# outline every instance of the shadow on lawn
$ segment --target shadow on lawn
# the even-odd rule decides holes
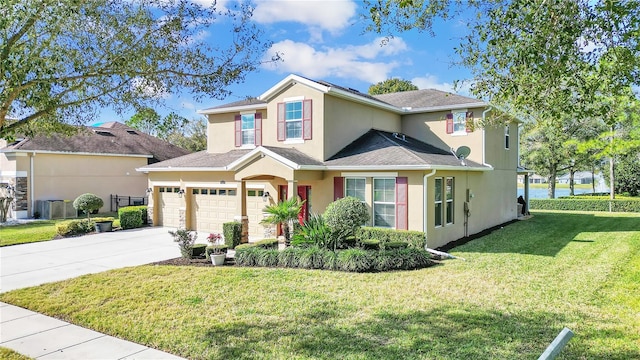
[[[465,239],[461,239],[447,249],[456,252],[513,253],[547,256],[554,256],[571,242],[581,243],[580,246],[594,246],[598,239],[578,236],[584,233],[635,231],[640,231],[640,220],[636,217],[622,217],[606,213],[597,214],[555,213],[539,211],[534,213],[533,217],[524,221],[518,221],[484,234],[480,234]]]
[[[213,359],[297,358],[332,359],[526,359],[537,358],[561,330],[564,324],[572,321],[561,315],[550,313],[508,314],[467,307],[441,307],[425,311],[394,312],[388,311],[378,313],[371,319],[345,326],[336,326],[335,315],[341,313],[336,309],[321,309],[292,320],[271,318],[259,324],[237,323],[211,327],[205,338],[210,350],[207,357]],[[585,337],[625,338],[623,333],[609,330],[606,334],[591,333],[586,335],[577,333],[562,353],[565,358],[593,358],[622,359],[640,358],[640,350],[621,351],[607,347],[592,349],[585,341]],[[294,323],[303,325],[299,328],[294,328]],[[189,354],[195,358],[198,354]]]

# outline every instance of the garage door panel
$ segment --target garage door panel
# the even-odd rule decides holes
[[[170,227],[179,227],[179,208],[181,204],[179,194],[171,192],[160,192],[159,195],[160,204],[159,223],[161,226]]]
[[[236,212],[236,203],[235,196],[231,196],[225,191],[214,191],[207,189],[206,194],[202,194],[202,190],[200,189],[192,196],[191,207],[191,224],[194,229],[201,232],[211,232],[222,233],[223,229],[223,223],[233,220]]]

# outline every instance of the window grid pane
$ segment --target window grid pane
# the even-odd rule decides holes
[[[300,120],[296,121],[287,121],[286,124],[286,136],[288,139],[295,138],[302,138],[302,122],[303,121]]]
[[[365,183],[366,185],[365,179],[359,178],[346,178],[346,196],[350,196],[355,197],[362,201],[365,201]]]
[[[373,179],[374,200],[373,204],[374,222],[374,226],[379,227],[389,227],[391,228],[395,227],[395,179]]]
[[[447,177],[446,180],[446,190],[445,188],[446,194],[445,193],[446,201],[446,209],[445,207],[446,215],[446,224],[452,224],[454,221],[454,178],[452,177]]]
[[[454,113],[453,123],[454,129],[453,127],[454,132],[466,132],[466,113],[464,112],[456,112],[457,113]]]
[[[286,121],[295,120],[302,120],[302,101],[297,101],[293,102],[290,102],[286,103],[285,118]]]
[[[443,178],[434,178],[434,216],[435,220],[434,223],[436,227],[443,225],[443,209],[442,205],[443,191]]]

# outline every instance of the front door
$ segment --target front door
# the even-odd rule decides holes
[[[298,195],[303,204],[298,216],[299,223],[302,225],[308,218],[309,202],[311,186],[298,186]]]

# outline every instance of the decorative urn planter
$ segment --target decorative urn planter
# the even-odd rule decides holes
[[[226,254],[222,253],[224,254],[210,254],[211,261],[213,265],[218,266],[224,265],[225,260],[226,258]]]
[[[96,232],[100,233],[103,232],[111,232],[112,230],[113,221],[103,221],[99,222],[96,222],[95,224],[95,228]]]

